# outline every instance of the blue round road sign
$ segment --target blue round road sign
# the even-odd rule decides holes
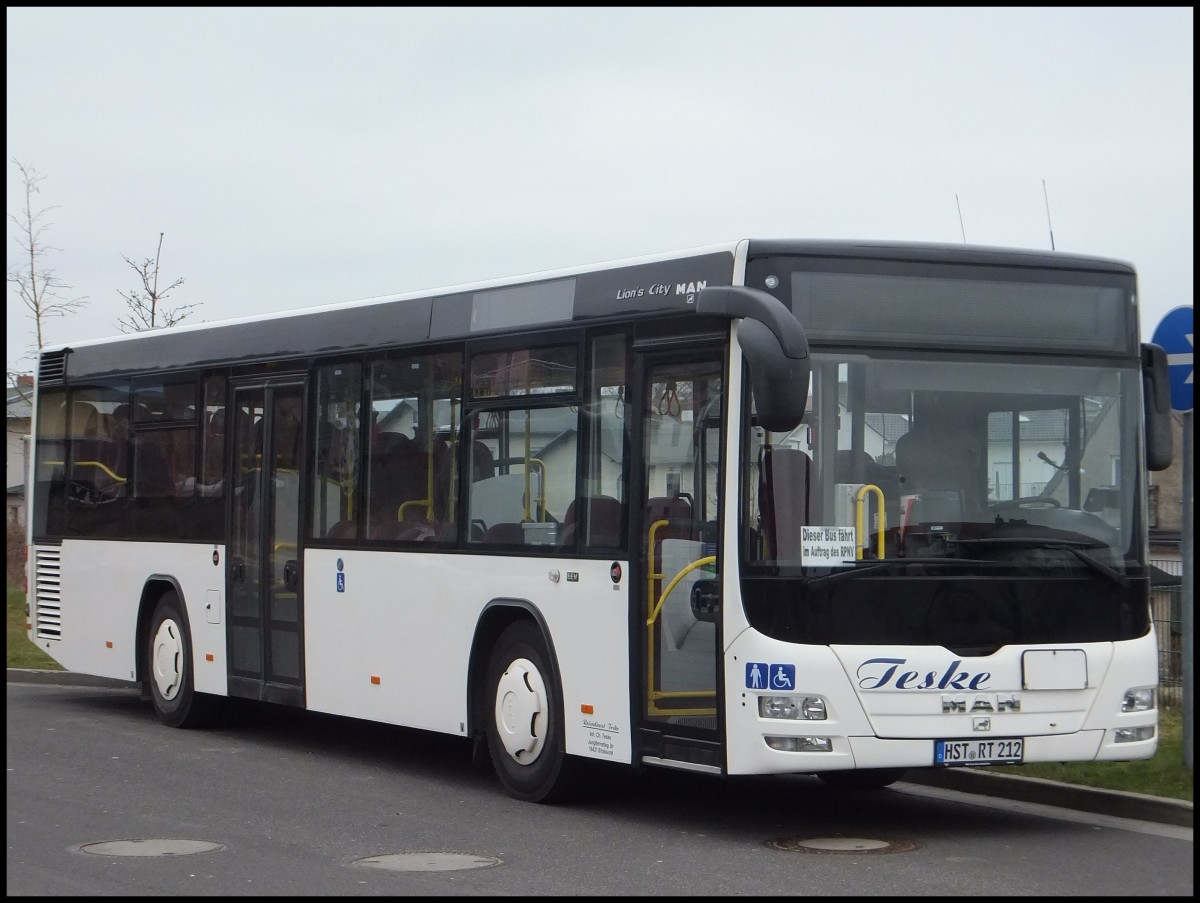
[[[1190,412],[1193,408],[1193,306],[1177,307],[1166,314],[1154,332],[1152,341],[1166,350],[1170,379],[1170,392],[1172,409],[1179,412]]]

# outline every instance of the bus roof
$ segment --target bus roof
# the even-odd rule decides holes
[[[49,383],[65,379],[68,359],[72,382],[82,377],[230,365],[251,361],[301,359],[314,355],[352,354],[365,348],[453,339],[516,328],[565,326],[576,323],[687,311],[695,292],[708,285],[732,285],[740,252],[745,258],[775,255],[992,265],[1079,270],[1131,275],[1134,267],[1121,261],[1053,252],[956,244],[834,240],[762,239],[741,241],[353,301],[349,301],[48,346],[41,353],[38,376]]]

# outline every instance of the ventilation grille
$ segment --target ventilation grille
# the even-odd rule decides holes
[[[37,638],[58,640],[62,639],[61,608],[61,550],[57,548],[35,548],[35,631]]]
[[[49,385],[62,384],[65,378],[66,362],[66,351],[43,353],[40,358],[38,379],[41,383]]]

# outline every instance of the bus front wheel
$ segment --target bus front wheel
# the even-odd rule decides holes
[[[493,766],[506,792],[517,799],[534,802],[551,802],[563,798],[570,782],[563,735],[561,698],[557,676],[540,632],[531,621],[518,621],[504,630],[493,649],[487,673],[487,692],[482,709],[487,725],[487,742]]]
[[[178,594],[169,590],[158,600],[150,627],[146,661],[151,697],[159,720],[169,727],[198,727],[212,722],[217,710],[218,699],[195,692],[190,636]]]

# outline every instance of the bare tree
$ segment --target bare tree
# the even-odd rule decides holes
[[[24,209],[18,214],[9,213],[8,217],[17,227],[19,233],[15,240],[21,248],[23,261],[7,268],[7,281],[14,286],[34,325],[35,342],[29,349],[32,354],[40,350],[47,342],[46,321],[51,318],[62,317],[85,306],[87,302],[86,296],[68,299],[64,295],[72,288],[56,275],[54,270],[45,265],[44,259],[49,252],[59,250],[45,242],[44,233],[52,224],[46,221],[46,215],[56,207],[46,207],[35,212],[32,201],[44,176],[39,175],[35,168],[26,166],[14,157],[13,161],[22,174],[25,192]],[[6,367],[8,385],[19,387],[25,384],[18,380],[19,368]]]
[[[163,288],[159,288],[161,250],[165,233],[161,233],[155,258],[147,258],[139,265],[126,256],[124,260],[139,274],[143,288],[127,292],[119,292],[125,300],[130,311],[129,317],[118,319],[118,327],[126,333],[162,327],[172,327],[183,321],[198,304],[186,304],[169,309],[163,303],[171,292],[185,282],[182,276]]]

